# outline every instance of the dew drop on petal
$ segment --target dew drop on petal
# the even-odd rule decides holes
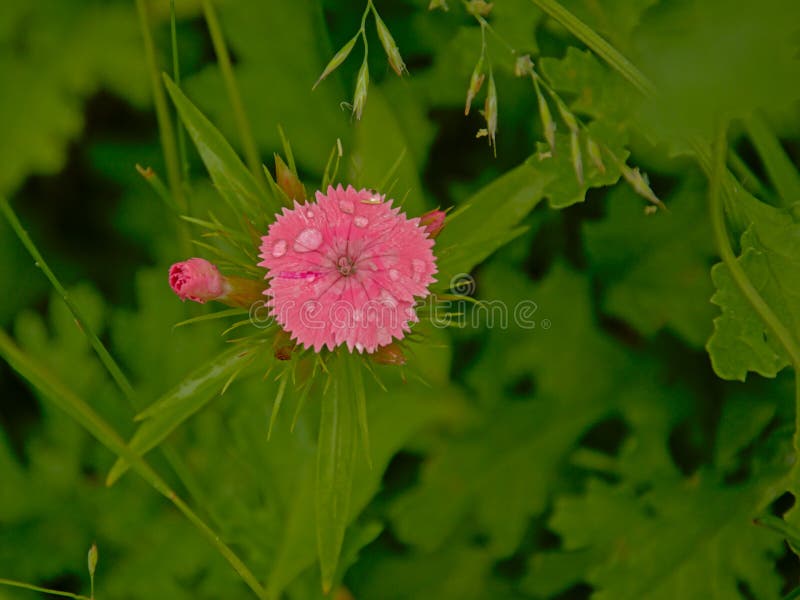
[[[367,218],[362,216],[358,216],[354,218],[354,223],[357,227],[362,228],[366,227],[367,226],[369,222]]]
[[[322,233],[318,230],[313,228],[307,228],[300,232],[295,241],[293,247],[296,252],[308,252],[318,249],[322,243],[323,239]]]
[[[390,269],[388,273],[389,277],[392,281],[396,281],[400,278],[400,274],[398,270],[394,269]]]
[[[312,210],[308,210],[306,213],[307,218],[309,218],[309,219],[314,217],[314,213]]]
[[[273,245],[272,252],[272,256],[277,258],[283,256],[286,252],[287,248],[287,244],[285,240],[279,240]]]
[[[380,292],[380,298],[383,304],[392,307],[397,307],[397,299],[390,293],[385,289]]]
[[[346,200],[340,200],[339,205],[340,210],[345,213],[350,214],[354,214],[354,205],[352,201]]]

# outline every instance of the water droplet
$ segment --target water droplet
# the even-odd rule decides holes
[[[272,256],[277,258],[283,256],[286,252],[287,248],[287,244],[285,240],[278,240],[273,246],[272,252]]]
[[[394,269],[390,269],[389,272],[389,276],[391,280],[396,281],[400,278],[400,274],[398,270]]]
[[[351,201],[347,200],[340,200],[339,205],[341,211],[348,214],[354,214],[354,205]]]
[[[314,213],[312,210],[308,210],[306,213],[307,218],[309,218],[309,219],[314,217]]]
[[[383,304],[392,307],[397,307],[397,301],[395,297],[390,293],[387,290],[383,289],[380,294],[380,298]]]
[[[362,199],[361,202],[365,204],[380,204],[382,200],[380,196],[373,196],[366,199]]]
[[[358,216],[354,218],[354,223],[358,228],[363,228],[367,226],[369,222],[367,218],[362,216]]]
[[[412,262],[412,266],[414,271],[420,273],[424,271],[425,269],[425,262],[419,259],[413,259]]]
[[[294,250],[298,252],[309,252],[319,248],[323,240],[323,236],[319,230],[312,228],[307,228],[300,232],[300,233],[297,237],[293,246]]]
[[[318,274],[314,273],[310,273],[306,275],[305,280],[306,282],[313,283],[316,279]]]

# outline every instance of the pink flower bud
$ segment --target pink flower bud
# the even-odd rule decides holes
[[[420,225],[425,228],[429,238],[436,238],[445,225],[446,213],[438,209],[436,209],[426,213],[420,217]]]
[[[220,273],[216,266],[201,258],[190,258],[189,260],[174,264],[169,269],[169,283],[175,293],[183,300],[189,299],[202,304],[209,300],[215,300],[229,292],[229,286],[226,280]]]

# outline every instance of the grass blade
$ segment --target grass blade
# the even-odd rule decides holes
[[[76,321],[78,326],[87,338],[102,363],[117,385],[129,400],[133,401],[135,393],[131,384],[109,352],[91,328],[78,306],[73,303],[67,291],[45,261],[38,249],[22,225],[8,202],[5,198],[0,198],[0,208],[23,245],[32,257],[37,267],[39,267],[63,301]]]
[[[189,134],[193,141],[216,187],[234,211],[240,212],[243,208],[246,214],[260,214],[266,207],[275,213],[280,207],[276,201],[260,188],[256,180],[221,133],[182,92],[168,76],[164,75],[165,85]]]
[[[322,402],[318,447],[315,497],[318,557],[320,562],[323,592],[327,594],[332,586],[349,517],[350,501],[354,472],[357,428],[354,404],[344,377],[345,373],[335,365],[336,372],[330,378],[330,393],[325,395]]]
[[[150,466],[126,444],[116,431],[84,401],[58,380],[42,366],[18,348],[6,333],[0,329],[0,354],[14,370],[27,380],[55,405],[74,419],[106,447],[119,456],[129,462],[139,475],[157,491],[173,503],[178,509],[212,544],[225,558],[260,599],[267,600],[267,594],[254,575],[235,553],[222,541],[221,537],[204,522],[161,478]]]
[[[224,352],[193,372],[173,389],[143,412],[136,416],[136,420],[146,419],[134,434],[130,442],[130,449],[140,457],[156,446],[186,420],[204,407],[215,395],[218,390],[230,376],[248,360],[253,349],[237,346]],[[106,481],[107,485],[112,485],[129,469],[130,463],[123,459],[118,459],[108,474]]]
[[[769,177],[783,201],[783,206],[790,206],[800,201],[800,175],[790,159],[781,146],[779,141],[763,117],[754,112],[745,122],[748,135],[752,141],[763,163]]]

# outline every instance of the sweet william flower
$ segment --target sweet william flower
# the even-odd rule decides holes
[[[262,239],[259,265],[266,268],[269,287],[264,292],[269,298],[267,305],[278,323],[299,343],[318,352],[324,347],[330,350],[345,344],[349,351],[373,353],[379,348],[403,338],[417,318],[414,308],[416,300],[427,296],[436,270],[433,241],[419,218],[409,218],[389,201],[367,189],[355,190],[351,185],[345,190],[341,185],[316,194],[316,200],[284,209]]]

